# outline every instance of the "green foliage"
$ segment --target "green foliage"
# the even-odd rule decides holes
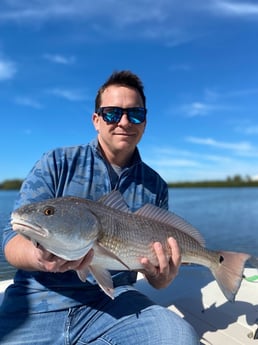
[[[182,187],[180,188],[200,187],[205,188],[205,187],[209,188],[218,187],[258,187],[258,181],[254,181],[248,176],[245,178],[243,178],[239,175],[235,175],[234,177],[229,177],[228,176],[226,180],[201,181],[189,182],[185,181],[185,182],[168,183],[168,186],[171,187],[177,188]]]
[[[23,181],[24,180],[19,179],[15,179],[13,180],[6,180],[1,183],[0,184],[0,190],[19,190]]]
[[[187,181],[183,182],[168,182],[168,187],[179,188],[183,188],[198,187],[203,188],[208,187],[206,188],[225,187],[258,187],[258,181],[253,181],[248,175],[244,178],[239,175],[236,175],[232,177],[227,177],[226,180],[219,180],[207,181],[209,180],[191,182]],[[11,180],[6,180],[0,183],[0,190],[19,190],[23,181],[24,180],[18,179]]]

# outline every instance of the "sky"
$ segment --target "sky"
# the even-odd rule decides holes
[[[159,173],[168,182],[211,180],[221,180],[237,175],[254,177],[258,174],[258,0],[93,0],[0,0],[0,11],[0,181],[16,178],[25,178],[31,168],[44,152],[58,147],[89,143],[96,135],[91,120],[96,92],[114,70],[129,69],[138,75],[144,83],[148,109],[147,126],[139,148],[143,160]]]

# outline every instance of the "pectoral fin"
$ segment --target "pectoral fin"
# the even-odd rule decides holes
[[[85,283],[88,273],[90,272],[97,282],[100,287],[110,298],[114,299],[114,288],[112,278],[110,273],[107,269],[114,270],[131,270],[119,257],[99,243],[95,243],[93,247],[94,253],[93,259],[87,269],[77,271],[78,277]]]
[[[92,263],[104,266],[111,270],[130,270],[130,267],[119,258],[119,257],[99,243],[97,243],[94,247],[94,257]]]
[[[83,270],[78,270],[76,271],[78,276],[81,281],[85,282],[89,273],[90,272],[95,279],[102,290],[112,299],[114,299],[113,293],[114,291],[113,283],[111,275],[109,271],[101,266],[94,264],[96,265],[91,265],[90,264],[89,269]]]
[[[82,282],[85,282],[87,278],[87,276],[89,273],[89,269],[86,269],[82,270],[78,270],[76,271],[79,278]]]
[[[113,296],[114,290],[114,288],[112,278],[110,272],[101,266],[97,265],[90,265],[89,268],[89,270],[96,280],[98,284],[105,293],[112,299],[114,299],[114,294]]]

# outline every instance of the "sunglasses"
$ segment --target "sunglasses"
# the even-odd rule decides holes
[[[115,123],[119,123],[124,113],[125,114],[126,113],[129,122],[135,124],[139,124],[143,123],[146,119],[147,108],[141,107],[124,108],[113,106],[109,106],[107,107],[101,107],[97,110],[97,114],[101,116],[102,116],[103,120],[109,124]]]

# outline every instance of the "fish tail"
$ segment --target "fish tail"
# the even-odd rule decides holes
[[[250,255],[244,253],[240,253],[224,251],[219,251],[218,256],[219,262],[211,268],[213,274],[217,282],[226,298],[231,302],[233,302],[242,282],[245,263],[250,257]]]

